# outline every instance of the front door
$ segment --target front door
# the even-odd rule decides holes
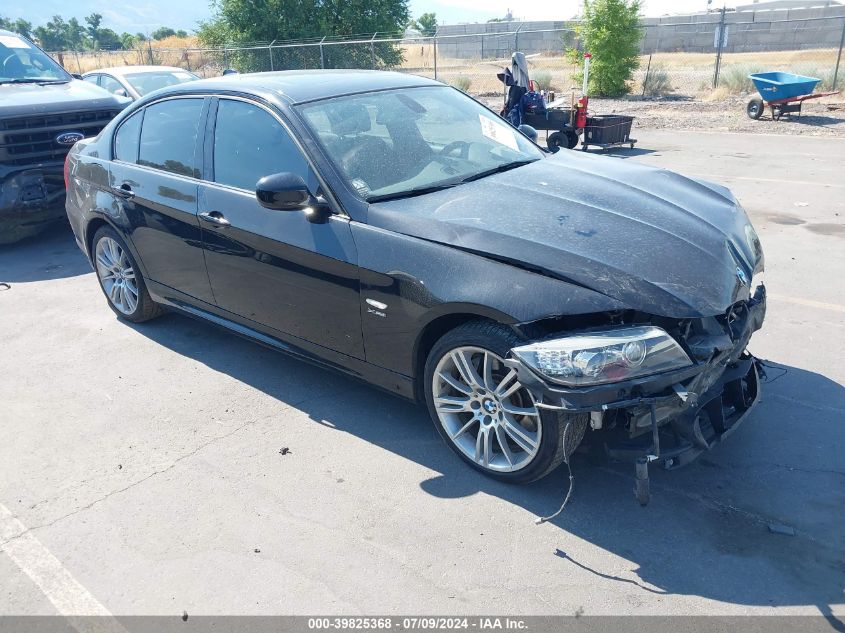
[[[211,167],[199,190],[199,207],[208,273],[217,306],[249,321],[344,354],[363,358],[357,255],[348,220],[342,215],[332,215],[326,223],[313,223],[300,211],[269,210],[259,205],[255,196],[256,182],[264,176],[285,171],[300,174],[314,191],[318,191],[318,182],[302,152],[275,114],[259,105],[241,100],[221,98],[216,105],[216,118],[209,125]]]

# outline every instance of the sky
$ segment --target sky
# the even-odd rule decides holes
[[[0,15],[14,19],[20,17],[37,25],[48,21],[52,15],[59,14],[66,18],[76,17],[81,21],[84,16],[95,12],[103,15],[103,26],[122,32],[149,32],[162,25],[190,31],[196,28],[197,23],[210,17],[209,0],[83,0],[76,0],[70,4],[67,0],[0,0]],[[486,22],[489,18],[503,17],[510,7],[515,17],[530,20],[561,20],[571,18],[576,15],[581,4],[581,0],[533,0],[529,2],[510,0],[410,0],[411,14],[416,17],[425,12],[435,12],[441,24],[453,24],[461,22]],[[644,16],[654,16],[702,11],[707,7],[707,0],[644,0]],[[724,0],[714,0],[714,5],[721,5]]]

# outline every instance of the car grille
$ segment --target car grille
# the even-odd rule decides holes
[[[15,165],[29,165],[63,160],[71,146],[57,144],[55,138],[63,132],[80,132],[85,138],[96,136],[114,116],[119,113],[120,109],[107,109],[11,118],[0,120],[0,164]]]

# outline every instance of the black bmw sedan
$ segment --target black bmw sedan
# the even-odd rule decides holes
[[[677,467],[706,451],[736,427],[759,397],[758,364],[745,347],[765,315],[765,291],[756,278],[763,268],[762,246],[744,211],[727,188],[629,162],[571,151],[548,155],[487,108],[451,87],[416,76],[374,71],[295,71],[237,75],[188,83],[151,93],[122,112],[97,138],[78,142],[66,160],[67,210],[79,246],[89,258],[110,307],[123,319],[141,323],[169,308],[207,320],[266,345],[341,371],[425,405],[446,443],[473,468],[503,480],[526,483],[550,473],[584,441],[616,458]]]

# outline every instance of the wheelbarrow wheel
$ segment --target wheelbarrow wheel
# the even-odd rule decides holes
[[[579,137],[576,131],[569,129],[571,130],[566,130],[567,148],[571,150],[575,148],[579,141]]]
[[[562,147],[567,146],[567,140],[561,132],[555,132],[548,137],[547,142],[547,147],[550,152],[555,153],[559,151]]]
[[[749,118],[756,120],[760,118],[764,110],[764,104],[762,99],[758,98],[752,98],[747,105],[747,114]]]

